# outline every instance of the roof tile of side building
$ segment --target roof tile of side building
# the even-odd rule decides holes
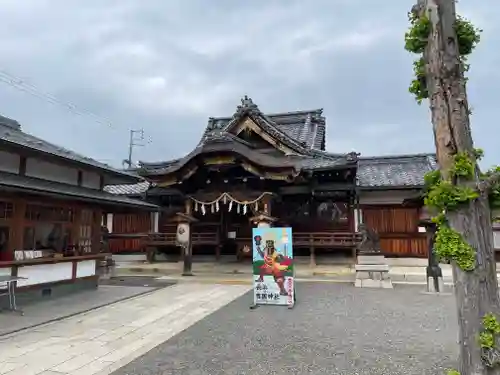
[[[122,176],[128,180],[137,181],[143,180],[135,173],[117,169],[88,157],[79,154],[65,148],[61,147],[22,131],[21,126],[17,121],[0,115],[0,142],[3,142],[29,149],[46,154],[48,154],[93,168],[102,170],[113,174]]]
[[[425,174],[437,168],[437,162],[434,154],[416,154],[412,155],[403,155],[375,157],[361,157],[358,163],[357,184],[363,188],[379,188],[402,187],[420,187],[424,185],[424,178]]]
[[[424,183],[424,178],[425,174],[437,168],[437,162],[434,154],[415,154],[411,155],[382,156],[376,157],[361,157],[358,162],[357,177],[357,185],[362,188],[381,188],[422,187]],[[105,190],[113,194],[132,195],[139,195],[145,193],[151,185],[146,182],[137,184],[105,186]],[[331,158],[325,159],[306,159],[304,162],[306,168],[307,163],[313,163],[311,169],[335,167],[335,154],[328,154]]]
[[[118,195],[139,195],[145,193],[150,186],[150,182],[144,181],[139,183],[133,184],[109,185],[105,186],[104,189],[106,192]]]

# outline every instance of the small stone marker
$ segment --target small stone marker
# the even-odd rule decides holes
[[[386,261],[385,256],[376,254],[372,255],[359,255],[357,258],[357,263],[355,266],[356,275],[355,284],[356,287],[376,288],[393,288],[393,285],[389,275],[389,266]]]
[[[380,239],[377,233],[362,223],[359,227],[360,234],[362,235],[362,239],[357,248],[357,263],[355,266],[356,276],[355,283],[355,287],[380,288],[393,288],[393,285],[389,275],[389,266],[384,256],[381,251],[380,244]]]

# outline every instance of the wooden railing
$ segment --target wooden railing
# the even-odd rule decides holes
[[[144,243],[148,236],[148,233],[137,233],[133,234],[123,233],[111,233],[107,235],[108,248],[111,253],[137,252],[144,251]]]
[[[355,247],[361,240],[361,236],[359,233],[343,232],[296,232],[292,234],[294,247],[313,247],[317,248],[324,247],[330,247],[334,248],[343,247]],[[236,242],[241,246],[247,245],[252,246],[252,237],[237,237]]]
[[[176,245],[176,233],[151,233],[148,237],[146,242],[150,245],[155,246],[169,246]],[[192,233],[191,241],[193,246],[204,245],[219,245],[219,237],[217,233],[206,232],[204,233]]]
[[[321,248],[329,247],[333,248],[346,247],[354,247],[362,239],[358,233],[340,232],[297,232],[293,234],[293,247],[310,247]],[[157,246],[176,246],[176,233],[152,233],[147,235],[131,235],[130,238],[140,238],[144,241],[146,245]],[[195,233],[192,233],[192,243],[194,246],[205,245],[219,245],[219,234],[211,232]],[[245,245],[252,246],[252,237],[237,237],[235,240],[239,247],[243,247]]]
[[[298,232],[293,234],[293,247],[313,247],[315,248],[328,247],[334,248],[345,247],[351,248],[355,246],[361,241],[361,237],[359,233],[347,232],[316,232],[304,233]]]

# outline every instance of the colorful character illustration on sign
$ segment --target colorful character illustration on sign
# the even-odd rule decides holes
[[[255,248],[264,261],[260,268],[259,276],[256,282],[264,283],[264,276],[267,275],[273,276],[275,282],[279,289],[280,296],[288,296],[288,293],[285,287],[285,273],[288,271],[292,271],[293,259],[281,253],[276,249],[274,240],[265,240],[265,246],[262,250],[262,237],[259,235],[254,236]]]

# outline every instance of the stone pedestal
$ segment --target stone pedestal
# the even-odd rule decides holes
[[[177,223],[176,240],[177,245],[181,248],[181,254],[183,258],[183,269],[182,276],[193,276],[192,269],[192,253],[191,230],[191,224],[198,220],[191,215],[191,207],[188,200],[186,203],[186,213],[178,212],[175,217],[169,220],[169,221]]]
[[[393,285],[389,275],[389,266],[384,256],[379,254],[367,255],[361,254],[357,256],[357,263],[355,267],[356,274],[355,287],[378,288],[393,288]]]
[[[444,284],[442,276],[435,278],[431,276],[427,278],[427,286],[426,291],[430,293],[442,293],[444,290]]]
[[[154,263],[156,260],[157,252],[157,248],[153,246],[147,246],[146,251],[146,258],[148,263]]]

